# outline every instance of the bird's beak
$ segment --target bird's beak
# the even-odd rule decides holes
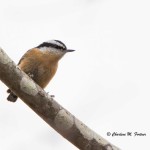
[[[68,52],[72,52],[76,50],[69,49],[65,50]]]

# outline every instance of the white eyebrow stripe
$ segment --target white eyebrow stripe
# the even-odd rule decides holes
[[[65,46],[57,41],[53,40],[48,40],[50,41],[46,41],[46,43],[50,43],[56,45],[57,45],[65,49]]]

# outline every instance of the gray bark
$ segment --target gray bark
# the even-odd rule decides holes
[[[73,144],[78,148],[82,150],[119,150],[119,149],[97,134],[80,121],[74,116],[59,104],[42,89],[28,76],[16,66],[16,65],[7,55],[0,47],[0,77],[1,81],[9,87],[21,100],[25,103],[47,123],[65,138]]]

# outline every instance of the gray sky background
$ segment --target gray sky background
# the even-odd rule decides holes
[[[147,0],[127,0],[125,1],[115,0],[45,0],[0,0],[0,45],[13,60],[17,63],[22,55],[29,49],[36,46],[44,41],[52,39],[57,39],[62,41],[66,44],[68,48],[76,49],[76,52],[68,54],[60,61],[58,70],[55,77],[45,90],[55,95],[56,100],[78,118],[99,134],[111,142],[124,150],[133,150],[149,149],[150,129],[150,122],[149,117],[150,111],[149,107],[150,93],[150,23],[150,2]],[[50,127],[20,100],[14,104],[6,101],[7,93],[6,94],[7,87],[0,81],[0,150],[27,150],[31,149],[42,150],[49,150],[51,149],[58,150],[62,149],[67,150],[77,150],[74,146],[64,139]],[[117,137],[107,136],[107,132],[115,132],[120,133],[133,132],[146,133],[146,137]]]

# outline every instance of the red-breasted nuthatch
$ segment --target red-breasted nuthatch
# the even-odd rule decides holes
[[[32,78],[40,87],[44,89],[53,77],[55,75],[58,65],[58,61],[68,52],[72,52],[75,50],[67,49],[67,48],[65,45],[65,44],[58,40],[49,40],[51,41],[44,42],[38,46],[27,51],[20,60],[18,64],[19,68],[22,70]],[[9,89],[8,88],[7,92],[10,93],[7,99],[9,101],[14,102],[16,101],[18,97]]]

